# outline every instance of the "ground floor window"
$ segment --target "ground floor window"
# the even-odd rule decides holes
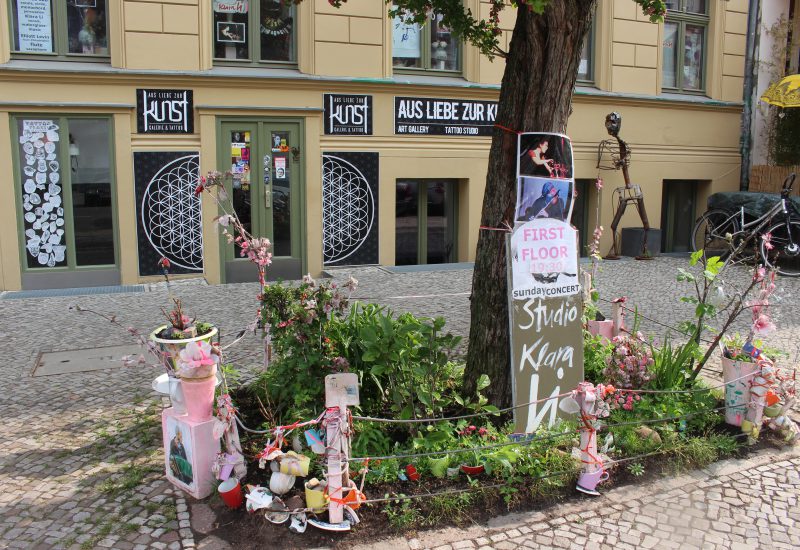
[[[439,264],[455,262],[457,257],[455,241],[456,230],[455,209],[458,180],[450,179],[401,179],[396,181],[396,216],[395,265]]]
[[[661,225],[662,231],[662,251],[667,252],[687,252],[691,250],[691,233],[696,217],[696,199],[698,182],[694,180],[664,180],[663,184]]]
[[[23,116],[16,119],[18,154],[17,182],[22,234],[25,259],[24,264],[28,269],[67,268],[116,265],[114,209],[114,191],[111,146],[111,123],[108,118]]]

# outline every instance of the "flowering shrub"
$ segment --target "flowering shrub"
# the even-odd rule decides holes
[[[332,371],[347,371],[350,363],[342,354],[342,347],[332,333],[340,318],[346,310],[350,293],[356,289],[357,281],[352,277],[341,290],[335,283],[318,283],[307,274],[298,286],[272,284],[265,286],[260,296],[261,308],[261,319],[268,345],[273,345],[276,358],[268,368],[264,380],[266,387],[266,399],[271,402],[277,415],[290,410],[290,416],[311,414],[323,405],[324,377]]]
[[[619,335],[613,338],[611,354],[606,358],[607,367],[604,371],[606,382],[620,388],[633,389],[640,389],[648,383],[652,377],[649,368],[653,363],[653,358],[648,345],[644,343],[642,335],[638,331],[635,335]]]

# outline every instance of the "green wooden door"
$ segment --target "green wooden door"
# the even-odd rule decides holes
[[[220,124],[221,133],[219,159],[221,169],[231,171],[234,175],[226,184],[234,209],[247,230],[257,237],[266,237],[272,242],[273,262],[267,269],[267,279],[296,279],[302,276],[304,264],[302,253],[302,207],[303,175],[300,160],[302,133],[300,120],[227,120]],[[256,280],[256,269],[249,261],[241,257],[239,245],[225,243],[224,268],[225,282],[250,282]]]

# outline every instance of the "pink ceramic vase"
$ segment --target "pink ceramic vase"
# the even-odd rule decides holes
[[[182,378],[181,385],[184,395],[186,411],[190,420],[198,422],[203,422],[211,419],[212,415],[216,381],[216,376],[212,375],[202,379]]]

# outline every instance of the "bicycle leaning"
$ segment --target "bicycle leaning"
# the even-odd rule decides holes
[[[779,274],[792,277],[800,276],[800,212],[789,198],[796,175],[792,172],[783,183],[780,200],[765,213],[752,221],[745,221],[745,209],[742,205],[737,212],[731,212],[721,209],[711,209],[706,212],[696,221],[693,229],[691,245],[694,251],[705,250],[707,256],[718,256],[725,260],[743,259],[739,256],[748,246],[751,240],[757,239],[758,252],[766,267],[775,268]]]

